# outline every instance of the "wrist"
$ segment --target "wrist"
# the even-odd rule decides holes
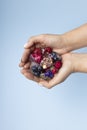
[[[62,39],[62,43],[64,44],[66,51],[66,52],[70,52],[70,51],[74,50],[73,43],[73,42],[70,37],[68,33],[63,34],[61,35]]]
[[[73,68],[73,72],[80,72],[87,73],[87,54],[80,54],[72,53],[72,58]]]
[[[67,35],[66,34],[62,34],[60,35],[61,39],[61,43],[60,41],[61,45],[61,47],[64,53],[67,53],[71,51],[72,49]],[[58,36],[59,36],[59,35],[58,34]]]
[[[63,34],[64,40],[65,38],[67,43],[65,44],[68,46],[68,50],[70,51],[84,47],[86,47],[87,45],[87,24],[84,25],[80,27],[70,31]]]
[[[68,52],[81,48],[79,47],[80,45],[78,39],[77,41],[77,36],[75,35],[73,31],[69,31],[71,32],[64,33],[63,35],[65,42],[66,48]]]

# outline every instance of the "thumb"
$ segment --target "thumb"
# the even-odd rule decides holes
[[[43,43],[44,40],[43,39],[42,35],[37,35],[39,36],[32,36],[24,46],[25,49],[27,49],[34,45],[38,43]]]

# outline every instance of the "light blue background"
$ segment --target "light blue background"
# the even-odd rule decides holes
[[[0,130],[87,130],[87,74],[83,74],[79,73],[77,74],[73,74],[63,83],[57,86],[50,90],[38,86],[38,84],[28,80],[20,74],[20,70],[18,66],[23,50],[23,46],[29,37],[33,35],[45,33],[63,33],[74,28],[79,26],[87,22],[87,0],[71,0],[73,1],[67,0],[0,0]],[[85,49],[78,50],[78,52],[87,52],[87,48],[83,48]]]

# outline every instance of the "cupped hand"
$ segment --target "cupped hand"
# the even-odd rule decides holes
[[[64,35],[49,34],[44,34],[42,35],[34,36],[29,39],[27,43],[27,44],[24,45],[24,47],[25,49],[21,59],[21,61],[19,65],[20,67],[24,67],[24,66],[28,61],[29,55],[32,50],[36,47],[51,47],[53,50],[54,51],[60,54],[64,54],[64,53],[68,52],[67,42],[65,37],[64,36]]]
[[[38,78],[32,74],[31,73],[30,71],[29,73],[29,63],[27,63],[25,64],[26,68],[23,68],[21,71],[24,76],[30,80],[32,80],[40,84],[45,87],[50,89],[51,88],[56,85],[64,81],[70,74],[74,72],[74,64],[72,56],[74,54],[70,53],[65,53],[67,54],[63,54],[62,57],[62,62],[63,64],[61,68],[58,73],[54,75],[53,79],[52,79],[48,81],[44,80],[40,78]]]

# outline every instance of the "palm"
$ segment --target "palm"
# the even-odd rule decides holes
[[[46,81],[40,78],[38,78],[30,73],[29,70],[29,68],[25,68],[27,69],[23,68],[22,70],[22,74],[23,73],[25,77],[31,80],[33,80],[39,83],[48,88],[51,88],[56,85],[64,81],[73,71],[72,56],[72,54],[71,53],[67,53],[67,54],[62,55],[62,60],[63,64],[61,68],[57,74],[55,74],[54,78],[49,81]]]

